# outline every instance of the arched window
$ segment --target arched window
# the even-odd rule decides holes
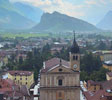
[[[61,86],[62,86],[63,82],[62,84],[62,79],[59,79],[58,81],[58,85]]]
[[[77,57],[73,56],[73,60],[77,59],[75,58]]]
[[[78,56],[76,56],[76,60],[78,60]]]
[[[78,60],[78,56],[73,56],[73,60]]]

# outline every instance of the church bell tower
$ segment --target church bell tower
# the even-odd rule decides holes
[[[80,52],[79,47],[75,39],[75,31],[74,33],[74,39],[73,43],[71,47],[70,56],[70,66],[72,70],[77,71],[79,72],[80,70]]]

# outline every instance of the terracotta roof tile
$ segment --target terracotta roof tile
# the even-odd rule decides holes
[[[32,75],[33,72],[27,71],[8,71],[8,73],[10,73],[12,75],[17,75],[28,76]]]
[[[41,71],[42,72],[46,72],[50,69],[60,64],[60,58],[53,58],[45,62],[44,67]],[[69,69],[69,62],[64,60],[62,60],[62,65],[68,67]]]
[[[97,82],[90,80],[89,79],[88,84],[95,85],[101,85],[101,82]]]
[[[110,97],[112,97],[111,93],[106,92],[106,90],[99,90],[97,91],[94,93],[93,93],[89,91],[83,93],[87,100],[107,100],[108,95]]]

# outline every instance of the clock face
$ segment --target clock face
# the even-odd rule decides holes
[[[76,69],[78,67],[77,64],[74,64],[73,68],[74,67]]]

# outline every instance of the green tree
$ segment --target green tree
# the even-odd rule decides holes
[[[98,50],[106,50],[107,48],[106,44],[102,41],[100,41],[99,45],[97,47]]]

